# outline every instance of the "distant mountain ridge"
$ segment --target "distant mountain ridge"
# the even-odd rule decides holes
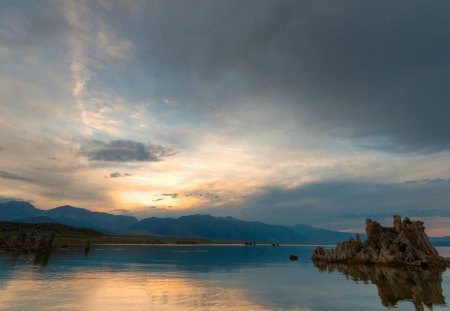
[[[354,236],[354,233],[340,232],[312,227],[302,224],[293,226],[271,225],[260,222],[243,221],[232,217],[214,217],[210,215],[193,215],[176,218],[160,218],[152,217],[140,220],[132,216],[116,215],[88,210],[67,205],[48,210],[41,210],[36,208],[28,202],[13,201],[0,204],[0,221],[11,221],[25,223],[58,223],[75,227],[91,229],[108,234],[135,235],[153,235],[183,238],[195,238],[220,241],[245,241],[291,243],[318,244],[335,244],[346,239],[350,236]],[[434,245],[448,245],[450,237],[437,238],[432,236],[431,241]]]
[[[244,240],[262,242],[268,242],[272,241],[283,242],[291,241],[292,242],[299,242],[300,238],[299,234],[288,227],[271,225],[258,222],[251,222],[243,221],[230,217],[215,217],[208,215],[193,215],[189,216],[184,216],[177,218],[157,218],[153,217],[142,220],[129,228],[131,231],[146,232],[165,236],[205,238],[210,240],[233,241],[240,241]]]
[[[28,202],[18,201],[9,201],[11,202],[0,203],[0,221],[11,221],[25,223],[43,223],[54,222],[80,228],[84,228],[96,230],[104,233],[111,234],[118,232],[125,231],[131,225],[138,222],[137,218],[131,216],[117,215],[99,212],[94,212],[86,209],[69,206],[67,205],[48,210],[41,210],[36,208]]]
[[[37,209],[31,204],[27,202],[19,201],[9,201],[11,202],[0,203],[0,220],[7,221],[11,221],[19,219],[31,218],[35,217],[42,216],[44,211]]]
[[[267,242],[318,244],[334,244],[355,234],[338,232],[334,231],[316,228],[305,225],[298,225],[293,227],[277,225],[271,225],[260,222],[243,221],[232,217],[214,217],[210,215],[191,215],[177,218],[159,218],[153,217],[142,220],[129,228],[130,232],[143,233],[148,233],[166,236],[172,236],[189,238],[202,238],[220,241],[244,241]]]
[[[130,226],[138,222],[137,218],[130,216],[116,215],[100,212],[93,212],[86,209],[73,207],[68,205],[64,205],[50,210],[44,211],[44,216],[48,217],[59,223],[77,227],[92,228],[107,233],[113,233],[125,230]]]

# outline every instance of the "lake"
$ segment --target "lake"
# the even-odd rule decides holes
[[[0,253],[0,310],[338,310],[385,310],[393,307],[399,310],[449,310],[446,300],[450,298],[450,271],[398,269],[393,268],[339,265],[315,267],[309,258],[314,247],[308,246],[251,246],[229,245],[168,246],[131,245],[101,245],[92,247],[87,255],[83,249],[66,249],[57,251],[49,257]],[[438,248],[441,255],[450,256],[450,248]],[[299,261],[289,261],[289,255],[298,255]]]

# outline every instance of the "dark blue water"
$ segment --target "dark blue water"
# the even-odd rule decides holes
[[[391,308],[402,310],[419,310],[431,307],[435,310],[449,310],[446,299],[450,296],[450,271],[419,271],[403,269],[344,266],[325,266],[317,267],[309,260],[313,247],[301,246],[168,246],[111,245],[92,247],[88,255],[81,249],[69,249],[56,252],[48,258],[0,253],[0,310],[339,310],[385,310]],[[442,255],[450,255],[450,248],[440,248]],[[293,262],[289,260],[289,255],[297,255],[299,260]]]

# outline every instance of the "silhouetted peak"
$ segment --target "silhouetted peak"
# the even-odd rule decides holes
[[[0,203],[0,206],[6,207],[17,208],[17,207],[35,209],[35,208],[30,202],[24,201],[19,201],[13,200],[15,201],[11,201]]]
[[[65,205],[57,207],[53,209],[50,210],[59,210],[61,211],[68,210],[85,211],[90,212],[89,210],[82,208],[76,207],[69,205]]]
[[[179,217],[179,219],[187,219],[189,218],[194,219],[192,218],[201,219],[212,219],[216,218],[208,214],[194,214],[192,215],[188,215]]]

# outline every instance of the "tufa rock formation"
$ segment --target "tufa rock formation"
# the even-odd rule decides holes
[[[446,266],[450,266],[450,260],[439,256],[437,252],[430,243],[426,234],[423,222],[419,221],[410,221],[407,217],[402,221],[400,216],[395,215],[393,221],[393,227],[383,227],[377,222],[367,219],[366,222],[366,228],[367,240],[362,242],[358,234],[355,239],[350,238],[346,241],[339,243],[335,249],[327,250],[321,247],[317,247],[313,253],[312,258],[313,261],[358,263],[371,264],[400,265],[407,265],[418,266],[425,269],[434,266],[442,267]]]
[[[8,231],[0,232],[0,249],[11,251],[28,252],[51,252],[52,248],[53,236],[53,232],[34,230],[36,229],[29,229],[27,230],[22,230]]]

